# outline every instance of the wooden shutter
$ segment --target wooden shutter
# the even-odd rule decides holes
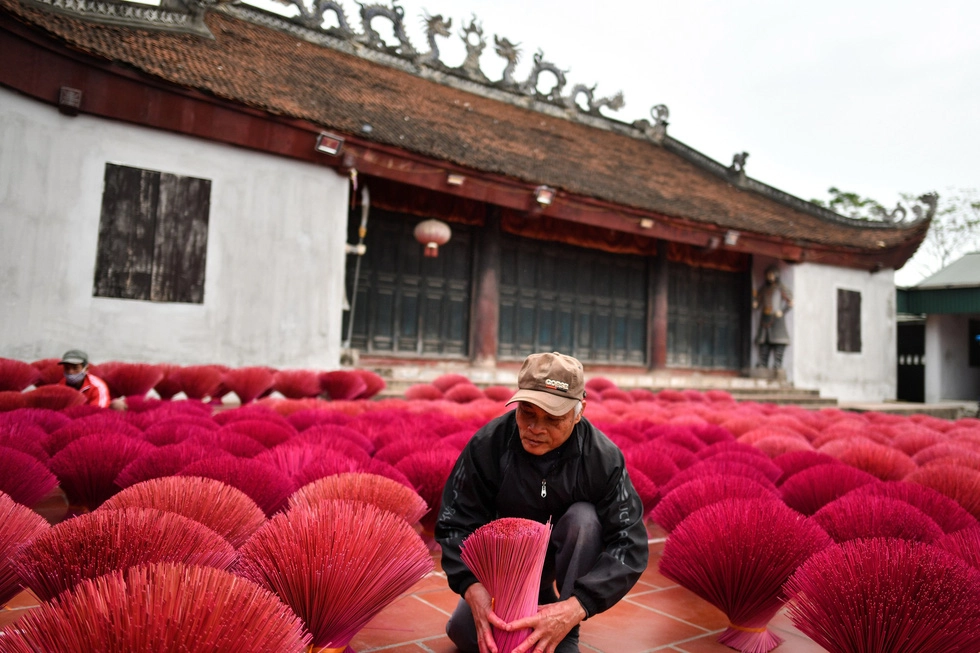
[[[210,181],[107,163],[105,172],[94,285],[94,296],[167,302],[203,303],[210,195]]]
[[[159,173],[130,167],[106,164],[99,232],[94,285],[94,296],[146,300],[151,298],[154,246],[159,190]]]
[[[857,291],[838,289],[837,294],[837,351],[859,353],[862,347],[861,336],[861,293]]]

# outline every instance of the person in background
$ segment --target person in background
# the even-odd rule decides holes
[[[87,398],[87,404],[105,408],[110,406],[110,394],[107,384],[100,378],[88,372],[89,362],[88,356],[85,352],[73,349],[66,352],[58,363],[63,367],[64,377],[59,383],[79,391]]]
[[[489,422],[474,434],[459,458],[445,486],[435,534],[442,549],[442,566],[450,586],[461,598],[446,627],[448,636],[463,653],[497,653],[491,626],[508,632],[530,628],[532,633],[514,652],[572,653],[579,651],[579,623],[613,606],[632,588],[648,564],[648,535],[642,519],[643,507],[628,475],[621,450],[583,417],[586,396],[583,365],[576,359],[556,352],[532,354],[526,358],[518,377],[519,389],[507,403],[517,403],[517,409]],[[494,611],[492,597],[461,560],[461,543],[480,526],[502,517],[516,517],[554,524],[541,582],[538,614],[506,624]]]

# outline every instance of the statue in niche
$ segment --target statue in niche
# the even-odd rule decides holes
[[[768,369],[771,352],[773,361],[772,369],[777,370],[781,369],[785,347],[791,343],[785,321],[785,313],[792,308],[792,294],[780,281],[779,270],[775,264],[766,269],[764,283],[757,290],[753,290],[753,308],[760,311],[759,326],[755,341],[758,347],[759,360],[756,366]]]

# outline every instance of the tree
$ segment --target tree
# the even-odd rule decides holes
[[[939,197],[934,217],[929,230],[922,244],[907,265],[908,270],[905,277],[915,283],[936,272],[966,253],[980,250],[980,192],[976,189],[950,189],[945,195]],[[890,212],[877,200],[833,187],[827,190],[831,198],[827,201],[812,199],[813,203],[852,218],[866,220],[898,221],[915,216],[909,214],[904,206],[912,206],[914,214],[921,215],[921,208],[915,212],[916,203],[922,196],[904,193],[894,209]]]

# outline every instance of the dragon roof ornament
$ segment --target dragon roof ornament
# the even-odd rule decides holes
[[[423,52],[414,48],[405,30],[405,10],[394,0],[389,5],[355,1],[359,8],[360,32],[352,25],[341,2],[334,0],[270,0],[292,11],[292,16],[264,10],[241,0],[160,0],[159,6],[136,4],[126,0],[20,0],[25,4],[91,21],[142,28],[187,32],[214,39],[203,19],[206,11],[218,11],[320,45],[351,54],[470,92],[656,144],[745,190],[755,191],[789,207],[839,223],[875,228],[917,223],[934,217],[938,196],[932,192],[916,198],[919,204],[910,206],[914,218],[907,221],[908,211],[900,205],[890,212],[880,209],[870,221],[847,217],[748,177],[744,172],[748,152],[737,153],[729,167],[666,135],[670,110],[662,103],[650,108],[650,120],[642,119],[627,123],[605,115],[601,110],[618,111],[626,105],[621,91],[609,97],[595,97],[596,85],[575,84],[566,92],[566,71],[546,60],[541,49],[534,54],[530,73],[523,82],[514,76],[522,55],[521,45],[495,34],[493,52],[507,62],[499,80],[492,80],[481,70],[480,59],[488,43],[475,15],[458,34],[467,49],[464,62],[456,67],[447,66],[441,59],[438,39],[451,38],[452,19],[425,13],[422,18],[428,48]],[[372,25],[377,18],[388,21],[396,43],[389,43]],[[555,80],[546,92],[539,90],[542,77]]]
[[[336,0],[269,0],[284,7],[290,15],[267,11],[242,0],[160,0],[159,8],[121,0],[21,0],[28,4],[97,21],[146,28],[183,31],[213,38],[203,20],[205,11],[215,9],[264,26],[282,30],[309,41],[400,68],[421,76],[558,116],[580,121],[661,144],[665,138],[668,112],[665,105],[656,105],[650,112],[653,122],[644,119],[628,124],[605,115],[602,110],[617,111],[626,106],[622,91],[607,97],[596,97],[596,85],[574,84],[566,91],[568,71],[547,60],[540,49],[533,55],[531,69],[525,80],[516,79],[514,75],[522,54],[520,44],[495,34],[493,52],[507,62],[499,80],[492,80],[483,72],[480,61],[488,42],[475,14],[458,34],[466,49],[466,57],[461,65],[453,67],[442,62],[438,39],[452,38],[452,19],[426,13],[421,17],[427,46],[423,52],[415,49],[405,29],[405,9],[395,0],[390,4],[354,2],[358,5],[359,31],[349,18],[342,3]],[[376,28],[375,21],[387,21],[395,42],[389,42]],[[543,92],[540,85],[552,85]]]

